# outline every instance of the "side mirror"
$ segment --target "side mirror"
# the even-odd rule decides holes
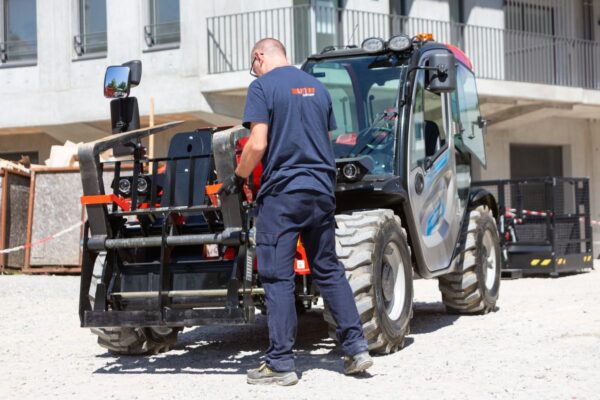
[[[140,60],[134,60],[125,63],[120,66],[109,66],[106,71],[104,83],[104,96],[108,98],[121,98],[128,97],[131,88],[136,87],[141,82],[142,64]]]
[[[428,62],[428,89],[435,93],[446,93],[454,91],[456,88],[456,61],[454,55],[450,53],[438,53],[430,56]]]
[[[128,97],[130,89],[130,68],[127,66],[109,66],[106,71],[104,82],[104,96],[108,98],[123,98]]]
[[[131,68],[130,69],[130,87],[133,87],[138,86],[141,81],[142,69],[142,62],[139,60],[132,60],[121,65]]]

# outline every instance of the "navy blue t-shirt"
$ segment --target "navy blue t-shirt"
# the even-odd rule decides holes
[[[334,196],[335,181],[336,177],[335,158],[329,132],[337,128],[332,109],[331,98],[327,90],[317,79],[293,66],[285,66],[276,68],[252,82],[248,90],[243,121],[244,127],[249,128],[252,122],[268,124],[268,146],[262,160],[263,172],[258,199],[267,194],[274,195],[301,189],[315,190],[328,195]]]

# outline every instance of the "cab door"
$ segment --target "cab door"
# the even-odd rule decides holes
[[[459,125],[453,121],[451,103],[451,94],[436,94],[426,89],[426,71],[420,70],[416,74],[409,130],[408,169],[408,190],[412,216],[415,223],[415,228],[420,240],[420,246],[426,268],[432,273],[449,267],[458,238],[465,202],[459,199],[456,175],[456,156],[454,148],[454,136]]]

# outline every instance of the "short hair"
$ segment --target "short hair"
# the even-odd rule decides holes
[[[255,51],[259,51],[265,53],[274,54],[279,53],[286,57],[286,51],[285,47],[279,40],[272,38],[264,38],[256,42],[252,50],[252,54]]]

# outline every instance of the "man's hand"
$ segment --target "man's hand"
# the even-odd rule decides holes
[[[216,194],[220,195],[224,193],[228,195],[235,194],[240,192],[243,186],[244,182],[244,178],[241,177],[234,173],[223,180],[222,185]]]

